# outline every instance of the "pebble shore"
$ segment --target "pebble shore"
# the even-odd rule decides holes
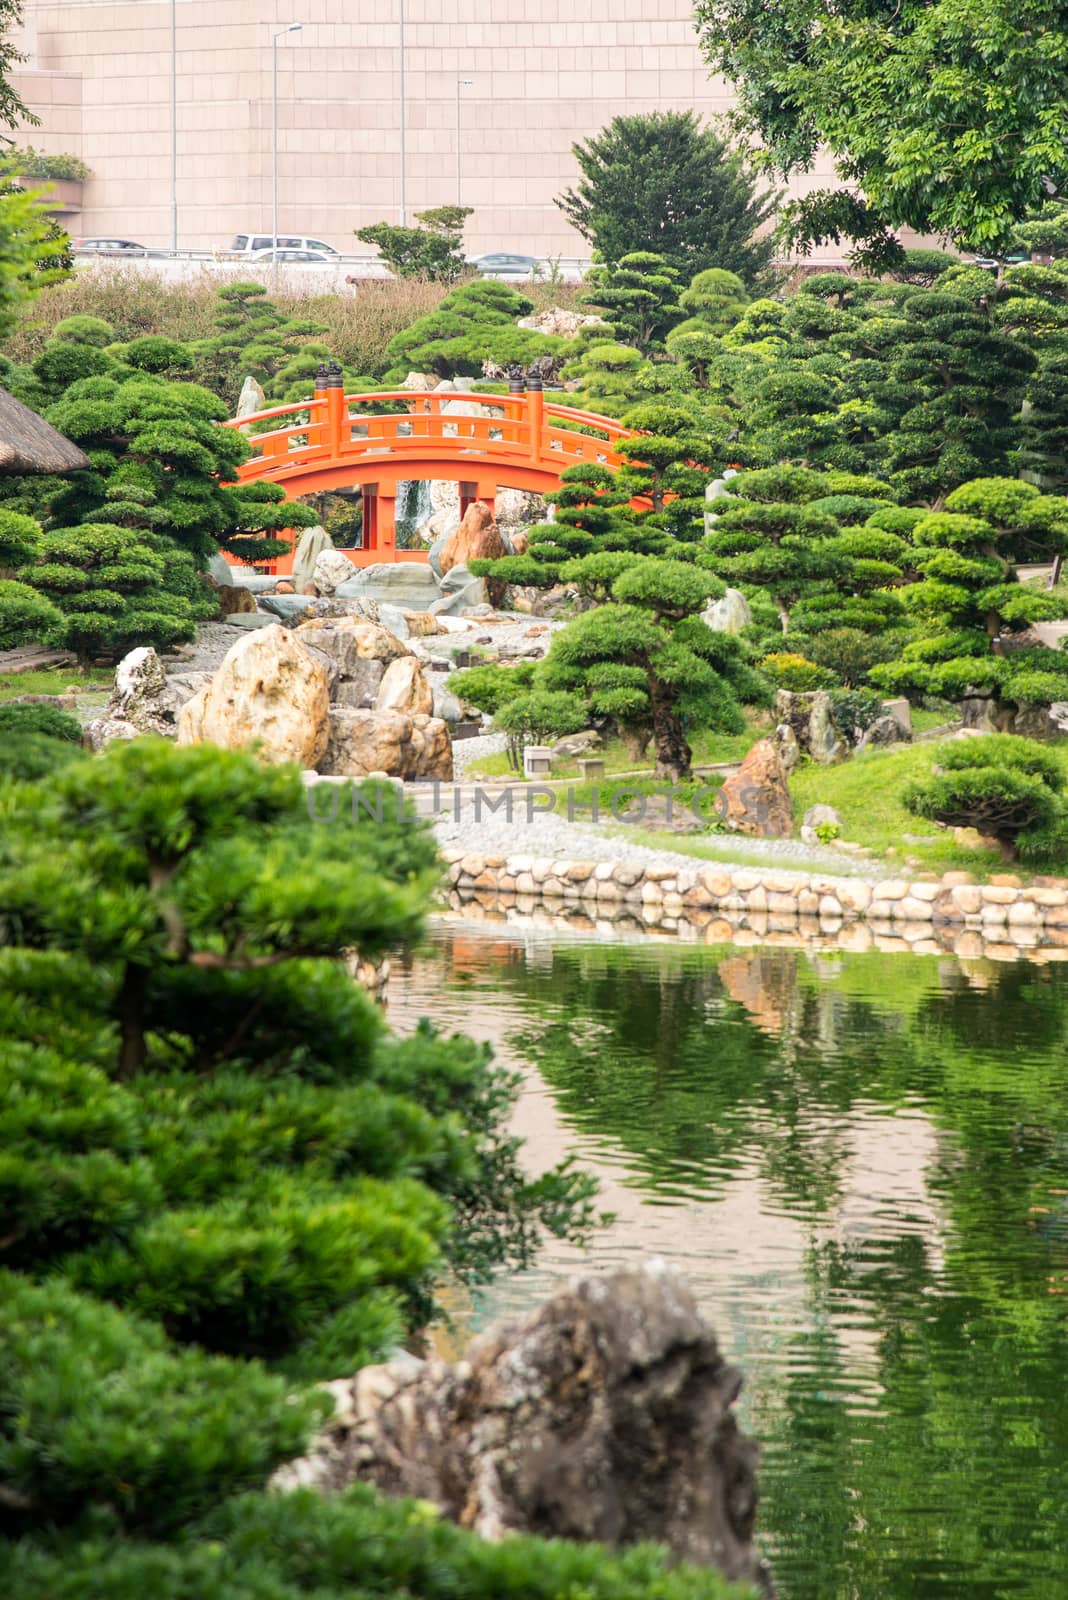
[[[979,886],[962,871],[913,880],[885,878],[873,883],[854,877],[793,873],[771,868],[683,865],[677,856],[670,862],[605,861],[481,853],[445,848],[449,888],[462,900],[485,896],[497,902],[569,903],[596,921],[626,916],[658,931],[706,930],[705,938],[730,940],[741,931],[762,939],[781,934],[846,937],[845,948],[881,948],[880,937],[921,953],[953,952],[960,956],[994,955],[1008,960],[1034,948],[1064,953],[1054,959],[1068,959],[1068,884],[1026,885],[1008,873]]]

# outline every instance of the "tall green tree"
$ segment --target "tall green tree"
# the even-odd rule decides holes
[[[685,283],[707,268],[718,267],[734,272],[750,285],[767,269],[773,254],[773,239],[757,232],[774,211],[778,196],[761,190],[742,157],[691,112],[661,112],[617,117],[600,133],[572,148],[582,176],[579,182],[556,200],[566,217],[606,263],[613,264],[634,250],[661,255]]]
[[[588,1221],[589,1181],[564,1169],[527,1176],[507,1126],[517,1086],[476,1044],[421,1028],[404,1041],[390,1037],[377,1010],[337,957],[344,947],[372,957],[416,935],[437,870],[432,837],[411,820],[353,812],[347,788],[333,820],[312,821],[296,770],[263,768],[249,755],[146,740],[69,761],[44,784],[0,783],[0,1123],[5,1227],[0,1242],[0,1568],[10,1600],[124,1599],[143,1590],[163,1600],[307,1600],[336,1593],[437,1600],[461,1593],[473,1600],[642,1600],[669,1587],[678,1600],[727,1600],[729,1587],[708,1571],[671,1570],[656,1552],[626,1554],[522,1539],[487,1545],[410,1503],[384,1501],[361,1487],[336,1497],[264,1491],[271,1470],[300,1452],[331,1403],[319,1385],[380,1356],[433,1315],[435,1279],[448,1269],[467,1280],[527,1261],[543,1228],[578,1237]]]
[[[844,188],[816,193],[788,208],[785,221],[794,243],[803,248],[826,239],[859,241],[864,252],[882,265],[900,258],[895,230],[903,227],[946,236],[963,248],[990,251],[1008,242],[1014,225],[1068,183],[1068,107],[1063,90],[1068,60],[1068,19],[1059,0],[844,0],[829,12],[814,0],[783,0],[770,18],[763,0],[694,0],[703,52],[711,67],[734,83],[739,99],[733,122],[738,130],[759,142],[767,170],[783,175],[808,171],[821,147],[830,150]]]

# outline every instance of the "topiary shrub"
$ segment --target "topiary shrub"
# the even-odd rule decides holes
[[[494,719],[495,725],[509,735],[508,750],[509,760],[515,771],[522,768],[525,745],[542,743],[578,731],[586,726],[588,719],[584,700],[577,694],[565,691],[534,689],[509,700],[500,707]]]
[[[812,636],[806,646],[810,660],[831,673],[849,689],[855,689],[865,682],[870,669],[874,666],[894,659],[899,651],[899,640],[890,634],[867,633],[853,626],[827,629]]]
[[[504,705],[532,686],[535,662],[528,661],[509,666],[490,664],[463,669],[451,675],[448,682],[449,689],[466,703],[492,716]]]
[[[83,659],[102,657],[116,659],[136,645],[166,646],[192,637],[196,627],[191,606],[184,597],[167,592],[163,586],[166,562],[139,535],[119,526],[89,523],[48,533],[42,540],[40,563],[23,570],[22,577],[61,611],[59,639]]]
[[[0,650],[13,649],[26,644],[49,642],[64,631],[64,619],[61,610],[33,586],[11,579],[0,579]]]
[[[775,688],[796,692],[807,692],[829,688],[836,683],[835,674],[797,652],[781,651],[765,655],[757,663],[759,669],[771,682]]]
[[[829,696],[832,719],[842,735],[852,744],[856,744],[862,735],[882,715],[883,703],[881,697],[875,693],[850,688],[845,690],[832,690]]]
[[[915,814],[951,826],[970,827],[998,840],[1007,853],[1040,858],[1051,853],[1063,838],[1067,814],[1063,794],[1065,775],[1056,757],[1030,740],[1011,735],[997,734],[948,742],[938,747],[935,755],[940,767],[927,782],[910,785],[901,796],[904,806]]]
[[[40,546],[41,526],[31,517],[0,506],[0,578],[10,574],[36,557]]]
[[[38,734],[76,744],[81,740],[82,729],[78,719],[54,705],[13,702],[0,704],[0,741],[11,735]]]

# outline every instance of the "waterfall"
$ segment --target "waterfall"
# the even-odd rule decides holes
[[[429,480],[409,480],[398,483],[395,514],[396,546],[399,550],[421,548],[423,542],[418,536],[418,529],[428,520],[432,513]]]

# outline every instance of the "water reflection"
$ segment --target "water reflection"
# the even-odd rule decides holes
[[[406,1028],[421,1014],[489,1040],[525,1077],[517,1123],[538,1166],[570,1150],[598,1172],[615,1222],[597,1237],[588,1257],[554,1244],[532,1272],[494,1289],[475,1320],[528,1307],[561,1274],[660,1253],[684,1268],[730,1353],[749,1374],[742,1419],[763,1443],[761,1534],[785,1600],[1025,1595],[1048,1600],[1068,1594],[1068,1052],[1068,975],[1059,967],[962,965],[946,958],[583,944],[440,929],[426,952],[397,967],[390,988],[390,1019]]]

